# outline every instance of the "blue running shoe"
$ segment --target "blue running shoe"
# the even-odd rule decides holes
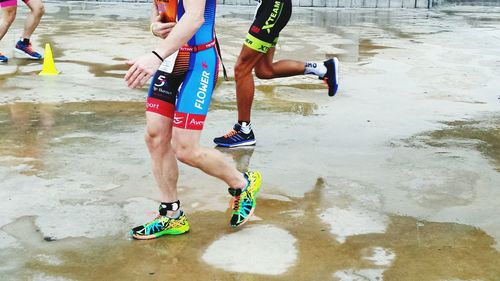
[[[320,78],[321,79],[328,85],[328,94],[329,96],[333,96],[337,93],[338,87],[338,66],[339,62],[337,58],[333,58],[328,60],[324,62],[325,67],[327,68],[327,71],[324,77]]]
[[[0,62],[7,62],[8,61],[8,57],[7,57],[2,53],[0,51]]]
[[[42,55],[33,50],[32,45],[31,43],[27,44],[26,44],[21,40],[19,40],[16,45],[15,48],[16,53],[21,54],[23,57],[35,60],[40,60],[43,58]]]
[[[256,141],[255,136],[252,130],[247,134],[241,130],[241,125],[238,123],[234,125],[232,130],[223,136],[214,139],[214,143],[222,147],[231,147],[246,146],[255,145]]]

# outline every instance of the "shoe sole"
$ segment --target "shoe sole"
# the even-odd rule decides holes
[[[250,141],[242,142],[234,144],[230,144],[216,143],[217,146],[224,147],[235,147],[248,146],[252,146],[256,144],[256,140],[254,140]]]
[[[178,235],[183,234],[189,231],[189,225],[186,225],[186,226],[176,229],[169,229],[159,232],[155,234],[144,236],[140,235],[136,235],[132,234],[132,236],[134,239],[141,240],[149,240],[158,238],[165,235]]]
[[[335,57],[334,56],[334,61],[335,77],[336,85],[335,94],[336,92],[338,87],[339,81],[338,68],[339,70],[338,64],[339,66],[339,60]]]
[[[334,75],[334,79],[335,83],[333,86],[333,95],[332,93],[331,95],[329,90],[328,95],[332,97],[335,96],[338,90],[339,79],[338,78],[338,68],[339,62],[338,58],[334,57],[333,59]],[[327,83],[329,82],[325,81],[327,85],[329,84]]]
[[[15,52],[17,53],[16,57],[20,57],[18,55],[22,55],[21,56],[22,58],[26,58],[34,60],[41,60],[44,58],[39,58],[31,56],[20,50],[16,48],[15,47]]]
[[[254,212],[256,208],[256,202],[255,200],[255,204],[251,210],[248,216],[238,225],[237,226],[231,225],[231,227],[236,228],[240,227],[246,223],[253,215]],[[253,172],[258,175],[258,178],[255,182],[255,193],[254,195],[256,199],[257,194],[260,190],[261,182],[261,176],[260,172]]]

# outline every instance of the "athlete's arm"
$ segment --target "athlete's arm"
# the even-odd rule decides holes
[[[177,24],[174,22],[161,23],[161,17],[157,14],[156,19],[156,20],[152,22],[152,26],[151,26],[153,34],[158,37],[165,39],[173,29],[173,27]]]
[[[172,30],[168,37],[165,39],[155,51],[161,56],[165,58],[181,48],[190,39],[191,39],[204,22],[205,0],[183,0],[185,12],[181,18]]]
[[[159,14],[157,6],[154,0],[152,2],[151,22],[151,23],[155,23],[156,22],[156,18],[157,18]]]
[[[164,23],[161,21],[161,17],[159,14],[157,6],[154,0],[152,5],[151,22],[151,31],[154,35],[163,39],[165,39],[171,31],[172,29],[176,24],[177,23],[173,22]]]
[[[166,58],[182,47],[190,39],[191,39],[204,22],[205,0],[185,0],[183,1],[185,12],[177,24],[173,28],[169,35],[161,43],[159,47],[155,50],[162,58]],[[132,65],[125,76],[126,84],[131,88],[136,88],[144,85],[159,67],[162,61],[152,53],[143,56],[134,61],[127,62]]]

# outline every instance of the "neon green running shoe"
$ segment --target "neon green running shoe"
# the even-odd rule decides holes
[[[261,174],[257,171],[252,172],[248,171],[244,173],[244,175],[248,182],[248,185],[243,189],[228,188],[228,192],[234,197],[232,204],[233,212],[230,222],[230,225],[235,228],[247,222],[252,215],[256,207],[256,195],[260,189],[261,183]]]
[[[130,234],[133,238],[143,240],[154,239],[164,235],[175,235],[182,234],[189,231],[189,224],[186,216],[183,211],[180,211],[180,216],[175,219],[164,216],[159,215],[152,221],[143,225],[133,228],[130,232]]]

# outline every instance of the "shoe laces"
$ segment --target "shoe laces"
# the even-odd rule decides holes
[[[239,207],[240,196],[242,195],[237,195],[239,196],[235,196],[233,202],[233,209],[234,211],[238,211]]]
[[[233,130],[230,131],[224,135],[224,138],[228,138],[233,136],[237,134],[238,132],[233,129]]]
[[[154,219],[149,222],[148,222],[143,226],[148,227],[156,223],[156,221],[161,221],[162,218],[166,216],[163,216],[159,214],[154,218]]]
[[[34,53],[35,52],[32,47],[31,43],[28,45],[27,45],[25,49],[30,53]]]
[[[21,46],[23,50],[30,53],[34,53],[34,52],[31,42],[27,44],[22,43]]]

